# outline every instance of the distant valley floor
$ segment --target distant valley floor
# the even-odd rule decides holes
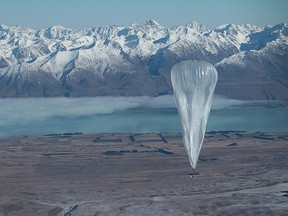
[[[197,167],[198,174],[195,179],[190,177],[191,169],[182,142],[181,134],[170,133],[150,134],[79,134],[54,135],[37,137],[19,137],[0,139],[0,216],[40,215],[44,216],[65,215],[176,215],[287,215],[288,209],[288,133],[259,133],[220,131],[222,132],[207,132]]]

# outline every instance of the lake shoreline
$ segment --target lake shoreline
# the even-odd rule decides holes
[[[140,135],[140,134],[144,136],[147,135],[157,135],[161,136],[167,134],[173,134],[177,135],[182,136],[181,132],[149,132],[143,133],[139,132],[133,132],[129,133],[125,132],[114,132],[96,133],[92,133],[72,132],[67,132],[63,133],[54,133],[38,135],[16,135],[0,137],[0,141],[3,140],[27,138],[39,138],[44,137],[42,138],[49,137],[67,137],[71,138],[75,136],[106,136],[112,135],[110,136],[121,135],[125,135],[129,136]],[[205,134],[205,138],[211,136],[211,134],[221,134],[225,137],[225,134],[233,133],[241,137],[243,136],[242,133],[247,134],[252,134],[256,136],[259,135],[259,137],[263,137],[277,135],[286,135],[286,132],[278,132],[273,131],[269,132],[265,131],[255,131],[233,130],[219,130],[217,131],[214,130],[210,131],[206,131]]]

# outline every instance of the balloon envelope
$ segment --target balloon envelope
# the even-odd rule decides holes
[[[206,126],[208,120],[214,92],[218,76],[216,69],[212,64],[202,61],[194,62],[196,61],[184,61],[174,65],[171,72],[171,79],[175,97],[176,105],[178,110],[182,128],[183,143],[188,154],[190,163],[193,169],[195,169],[204,138],[205,134]]]

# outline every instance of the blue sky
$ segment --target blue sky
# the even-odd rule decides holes
[[[252,24],[263,26],[276,24],[282,22],[288,22],[288,0],[140,0],[45,0],[0,0],[0,24],[13,25],[18,25],[38,29],[54,25],[60,24],[66,27],[77,29],[88,27],[95,27],[107,25],[129,25],[136,22],[143,23],[147,20],[152,19],[167,27],[186,24],[192,21],[196,21],[213,28],[223,23]]]

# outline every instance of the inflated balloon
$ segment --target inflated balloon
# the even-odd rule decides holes
[[[206,125],[208,120],[214,92],[218,76],[216,68],[210,63],[202,61],[194,62],[196,61],[183,61],[173,66],[171,73],[171,79],[175,97],[176,103],[180,118],[182,129],[182,133],[184,145],[188,154],[190,163],[193,169],[195,170],[199,155],[205,135]]]

